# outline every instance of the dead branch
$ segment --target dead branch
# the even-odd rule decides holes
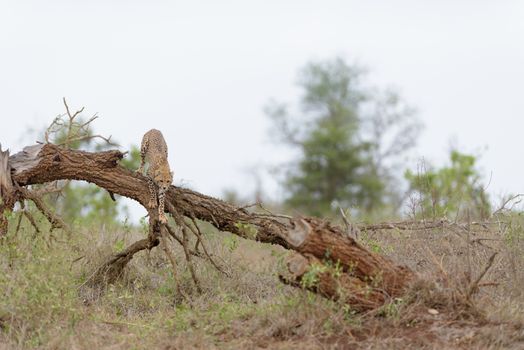
[[[512,210],[513,207],[522,201],[522,196],[523,198],[524,194],[515,194],[517,195],[510,196],[504,200],[501,204],[491,215],[492,217],[504,211],[508,211]],[[510,208],[507,208],[507,205],[512,202],[513,202]]]
[[[174,256],[169,248],[168,243],[165,227],[161,229],[161,241],[162,247],[166,255],[171,263],[173,271],[173,277],[178,288],[177,270],[177,267],[176,260]]]
[[[355,295],[361,305],[366,302],[360,298],[370,294],[361,291],[371,290],[372,300],[370,305],[375,305],[389,298],[400,296],[416,275],[407,268],[396,264],[388,258],[371,252],[346,235],[343,229],[319,219],[306,217],[294,218],[252,212],[188,189],[172,186],[166,194],[166,211],[173,216],[181,230],[182,236],[179,240],[172,230],[167,226],[168,233],[183,246],[187,264],[195,283],[199,283],[190,258],[195,255],[188,247],[188,228],[194,235],[198,231],[185,221],[184,217],[208,222],[221,231],[227,231],[244,238],[279,245],[295,251],[313,263],[313,257],[322,263],[340,266],[340,274],[335,278],[321,277],[321,288],[316,288],[317,292],[327,296],[339,290],[339,282],[347,295]],[[88,152],[69,149],[51,144],[37,144],[26,148],[21,152],[9,157],[9,164],[12,169],[12,178],[19,186],[24,187],[35,184],[43,184],[59,180],[85,180],[116,194],[136,200],[146,208],[149,201],[149,192],[146,178],[119,165],[124,153],[116,150],[97,152]],[[121,253],[114,255],[96,271],[89,281],[110,282],[122,273],[123,268],[136,252],[145,249],[150,249],[159,244],[161,229],[158,220],[158,213],[154,210],[148,210],[150,221],[149,238],[137,242]],[[357,299],[344,298],[349,304]],[[297,281],[302,277],[296,275]]]
[[[31,189],[34,195],[38,197],[42,197],[49,194],[60,194],[70,181],[65,181],[63,184],[59,185],[59,181],[55,181],[55,182],[50,183],[36,189],[33,188]]]
[[[40,233],[38,226],[31,213],[26,210],[25,204],[23,200],[21,201],[20,202],[21,209],[19,212],[17,224],[15,230],[15,235],[17,235],[19,231],[21,225],[22,219],[25,216],[35,230],[36,234]]]
[[[195,244],[195,251],[198,251],[198,247],[199,241],[202,246],[205,255],[210,263],[214,266],[216,270],[224,274],[230,278],[230,274],[219,266],[210,255],[206,246],[203,239],[202,234],[199,227],[196,222],[196,221],[193,216],[191,219],[193,226],[193,228],[191,225],[186,223],[186,225],[192,232],[197,238],[197,242]]]
[[[86,285],[92,287],[97,286],[101,286],[113,283],[115,281],[121,276],[125,267],[135,254],[144,249],[151,249],[159,244],[159,240],[151,240],[146,238],[135,242],[123,251],[114,255],[96,269],[92,275],[78,288],[80,288]]]
[[[182,245],[187,264],[188,267],[193,280],[198,292],[202,294],[202,289],[199,281],[196,275],[192,261],[191,255],[189,252],[188,244],[189,244],[187,231],[186,228],[187,226],[181,215],[175,210],[173,210],[175,221],[180,229],[183,235],[182,240]]]
[[[23,211],[19,212],[17,224],[15,230],[15,237],[18,233],[21,225],[21,223],[23,216],[23,212],[21,212]]]
[[[387,222],[376,224],[359,224],[358,227],[360,231],[367,231],[390,230],[395,229],[405,231],[417,231],[428,230],[438,228],[457,228],[461,230],[468,230],[468,227],[475,226],[481,229],[487,230],[491,227],[500,224],[496,222],[482,221],[474,221],[463,223],[455,221],[451,221],[445,218],[432,220],[419,220],[421,221],[410,220],[394,222]]]
[[[36,234],[38,234],[40,233],[40,229],[39,229],[33,216],[29,211],[25,210],[22,211],[23,214],[29,221],[35,230]]]
[[[91,134],[90,128],[92,124],[98,117],[96,113],[85,121],[81,121],[78,117],[84,111],[84,107],[72,113],[65,98],[63,98],[63,102],[66,112],[67,113],[57,116],[46,130],[44,135],[45,143],[50,144],[52,143],[59,146],[64,146],[67,148],[71,148],[72,144],[85,141],[89,141],[95,139],[103,140],[107,145],[118,146],[111,141],[111,136],[107,137],[98,134],[96,135]],[[65,131],[64,139],[58,143],[58,140],[51,140],[52,135],[53,136]],[[68,118],[64,120],[65,116]]]
[[[173,228],[168,224],[165,225],[165,226],[170,237],[172,238],[178,243],[179,243],[181,247],[183,244],[182,238],[178,237]],[[201,253],[201,252],[189,249],[188,250],[188,251],[191,255],[202,259],[206,259],[206,256]]]
[[[340,207],[339,208],[340,212],[345,226],[347,235],[349,236],[353,236],[358,240],[359,231],[358,227],[354,226],[349,220],[345,211]]]
[[[466,295],[466,300],[470,300],[472,295],[477,291],[478,291],[479,285],[480,282],[485,275],[492,266],[494,262],[494,260],[498,252],[494,252],[490,257],[486,265],[483,270],[475,280],[470,285],[467,290]]]
[[[22,197],[30,200],[34,203],[37,208],[44,216],[48,220],[51,225],[51,231],[55,229],[62,229],[70,235],[71,231],[67,224],[58,216],[49,210],[40,197],[31,191],[25,188],[17,186],[17,190],[21,193]]]

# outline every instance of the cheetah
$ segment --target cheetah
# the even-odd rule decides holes
[[[161,132],[155,129],[150,129],[143,137],[141,145],[141,162],[139,167],[136,171],[142,175],[146,161],[148,163],[147,178],[150,194],[149,208],[156,208],[158,198],[158,210],[160,222],[167,223],[167,219],[164,212],[164,208],[165,194],[168,190],[173,180],[173,174],[168,163],[168,152],[165,140]],[[157,187],[158,189],[158,196],[157,193]]]

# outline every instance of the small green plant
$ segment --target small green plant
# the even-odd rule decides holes
[[[125,247],[125,241],[121,239],[117,239],[114,244],[113,249],[116,253],[119,253],[123,251]]]
[[[147,235],[149,231],[149,224],[146,219],[146,217],[141,217],[139,220],[139,224],[141,232],[145,235]]]
[[[345,320],[347,321],[351,321],[355,319],[355,317],[354,317],[357,313],[357,311],[351,308],[352,307],[348,304],[343,304],[342,306],[342,310],[344,317]]]
[[[489,198],[481,181],[481,174],[476,168],[477,157],[454,150],[450,154],[450,164],[439,169],[423,169],[417,173],[407,170],[405,176],[409,183],[411,192],[416,195],[417,206],[415,214],[423,218],[437,218],[447,216],[457,217],[461,214],[481,218],[487,218],[491,211]]]
[[[241,234],[243,236],[250,239],[256,239],[258,231],[257,230],[253,225],[245,223],[240,222],[236,222],[235,225]]]
[[[4,218],[10,221],[14,219],[16,217],[16,213],[10,210],[5,210],[2,215],[3,215]]]
[[[343,270],[343,268],[340,262],[340,260],[336,260],[338,261],[334,264],[331,272],[333,277],[335,278],[339,278],[342,274]]]
[[[379,313],[379,315],[381,315],[388,318],[398,318],[400,315],[400,310],[403,304],[404,304],[404,300],[401,298],[395,298],[394,300],[389,303],[385,304],[381,309]]]
[[[318,284],[319,280],[319,275],[327,271],[328,267],[322,264],[314,263],[313,262],[307,272],[303,274],[301,281],[301,286],[304,288],[312,288],[316,286]]]
[[[517,214],[513,214],[510,218],[507,223],[507,229],[506,233],[504,237],[506,244],[510,247],[517,247],[519,242],[524,241],[524,232],[523,213],[519,213]]]
[[[239,239],[234,235],[230,235],[223,238],[223,242],[224,244],[228,249],[231,252],[235,251],[238,247],[239,243]]]

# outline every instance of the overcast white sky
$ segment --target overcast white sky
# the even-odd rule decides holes
[[[64,95],[72,106],[86,106],[88,114],[98,112],[97,132],[111,134],[125,147],[139,143],[143,133],[154,127],[162,130],[170,148],[170,162],[175,171],[175,184],[183,183],[202,192],[219,196],[225,187],[235,187],[241,192],[252,192],[254,183],[247,170],[285,159],[286,155],[270,145],[263,107],[270,97],[283,101],[295,102],[299,92],[295,85],[297,70],[311,59],[329,59],[338,55],[366,65],[371,71],[370,81],[376,85],[397,87],[408,102],[417,108],[425,127],[417,149],[407,167],[415,168],[420,157],[439,165],[445,161],[451,142],[462,150],[482,154],[480,165],[487,179],[492,175],[489,191],[496,196],[506,193],[524,193],[522,136],[524,129],[524,1],[419,1],[325,1],[101,1],[48,1],[0,0],[0,142],[15,151],[35,140],[27,134],[28,127],[42,128],[64,109],[60,100]],[[264,184],[272,197],[279,197],[274,185],[266,175]]]

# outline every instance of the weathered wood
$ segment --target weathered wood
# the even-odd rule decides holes
[[[363,281],[374,284],[374,288],[381,289],[391,296],[400,295],[408,282],[414,278],[414,274],[410,269],[393,263],[390,259],[370,251],[351,238],[346,236],[340,227],[333,226],[329,223],[315,218],[301,218],[296,220],[295,228],[286,232],[289,236],[288,242],[295,242],[294,250],[305,255],[310,255],[322,260],[326,259],[340,264],[344,271],[349,273]]]
[[[11,171],[9,161],[9,150],[3,151],[0,143],[0,145],[0,197],[3,198],[9,195],[10,192],[12,192],[12,188]]]
[[[281,280],[285,283],[308,289],[330,299],[337,300],[341,300],[352,307],[356,311],[363,311],[377,308],[384,304],[388,297],[382,290],[347,273],[342,273],[335,267],[326,265],[314,256],[308,254],[304,255],[295,253],[288,257],[287,262],[288,269],[291,274],[291,280],[286,276],[280,276]],[[309,273],[309,278],[305,275]]]
[[[341,298],[364,309],[376,306],[389,298],[400,295],[415,276],[411,270],[395,264],[389,259],[369,251],[345,234],[343,230],[319,219],[306,217],[291,219],[284,219],[280,216],[250,212],[244,208],[239,208],[220,200],[188,189],[172,186],[167,194],[166,210],[176,218],[181,214],[192,219],[207,221],[221,231],[227,231],[245,238],[281,245],[300,253],[308,262],[303,273],[293,273],[297,282],[313,263],[323,263],[340,264],[343,273],[335,278],[328,274],[321,274],[319,284],[313,289],[323,295],[334,298]],[[40,184],[57,180],[81,180],[93,183],[113,193],[133,199],[147,208],[149,193],[146,178],[119,165],[119,161],[125,155],[116,150],[95,153],[62,148],[51,144],[26,147],[23,152],[17,153],[9,158],[13,180],[21,186]],[[154,236],[161,231],[152,224],[150,235]],[[156,210],[148,210],[153,221],[157,219]],[[152,243],[141,243],[140,248],[151,247]],[[132,254],[121,261],[127,261]]]
[[[6,234],[8,226],[8,220],[4,215],[4,211],[12,209],[15,199],[13,193],[13,186],[11,178],[11,170],[9,162],[9,150],[3,151],[0,143],[0,145],[0,212],[0,237]]]

